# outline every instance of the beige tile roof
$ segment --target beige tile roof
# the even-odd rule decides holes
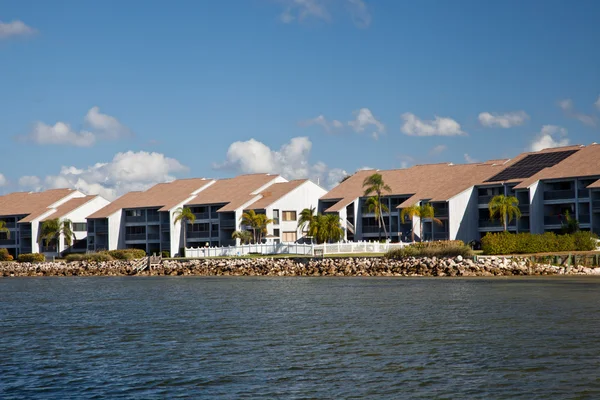
[[[593,183],[592,184],[587,186],[588,189],[595,189],[600,188],[600,179],[599,179]]]
[[[278,177],[277,175],[265,174],[249,174],[247,175],[242,175],[232,178],[217,180],[215,183],[199,193],[195,198],[188,202],[188,205],[193,205],[226,204],[217,211],[220,212],[234,211],[258,196],[256,191]]]
[[[9,215],[25,215],[28,221],[20,220],[23,222],[27,222],[40,216],[49,210],[49,206],[55,203],[74,192],[74,190],[68,189],[53,189],[42,192],[17,192],[8,194],[0,197],[0,215],[6,216]]]
[[[519,189],[528,187],[539,180],[568,178],[581,177],[591,177],[600,176],[600,144],[592,144],[584,147],[578,146],[565,147],[552,149],[557,151],[564,150],[573,150],[578,149],[578,151],[552,167],[546,168],[531,177],[524,180],[514,188]]]
[[[384,182],[390,186],[391,190],[390,195],[402,195],[411,196],[404,206],[413,204],[423,199],[429,199],[433,201],[445,201],[468,188],[501,171],[505,166],[485,163],[465,164],[435,164],[419,165],[404,169],[376,171],[382,175]],[[362,185],[365,178],[373,174],[374,170],[359,171],[327,193],[321,200],[339,200],[336,204],[324,211],[329,212],[339,211],[352,201],[364,195],[364,189]]]
[[[249,206],[248,209],[253,209],[255,210],[264,209],[292,191],[304,183],[308,181],[307,179],[301,179],[299,180],[293,180],[288,182],[278,183],[271,185],[262,191],[260,192],[261,198]]]
[[[159,207],[161,211],[167,211],[189,198],[194,192],[210,183],[211,179],[199,178],[194,178],[190,179],[181,179],[166,183],[161,183],[154,186],[143,192],[131,192],[124,195],[114,201],[110,204],[89,216],[88,218],[106,218],[113,214],[120,209],[129,208]]]
[[[68,201],[57,207],[55,212],[43,219],[43,221],[51,220],[52,219],[61,218],[85,204],[100,196],[93,195],[89,195],[84,197],[74,198]]]

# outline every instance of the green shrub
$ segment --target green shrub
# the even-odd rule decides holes
[[[33,263],[38,263],[47,261],[44,255],[39,253],[23,253],[25,254],[21,254],[17,257],[17,261],[21,263],[26,263],[24,262]]]
[[[137,259],[141,258],[146,257],[146,251],[139,249],[123,249],[119,250],[112,250],[107,252],[112,258],[120,260],[126,260]]]
[[[454,257],[458,256],[469,257],[473,255],[471,248],[463,243],[462,241],[439,241],[435,242],[424,242],[416,243],[401,248],[388,251],[385,255],[386,258],[395,259],[410,257]]]
[[[0,261],[13,261],[13,257],[8,251],[6,248],[0,248]]]
[[[170,252],[165,250],[166,251],[162,251],[161,254],[162,258],[170,258]]]
[[[70,254],[64,258],[68,262],[80,261],[95,262],[111,261],[115,259],[105,252],[96,252],[98,253],[80,254]]]
[[[515,234],[507,232],[495,233],[489,233],[481,239],[483,253],[491,255],[522,254],[579,251],[590,251],[595,250],[596,246],[595,240],[596,235],[586,231],[581,231],[571,234],[557,235],[551,232],[540,234],[523,233]]]

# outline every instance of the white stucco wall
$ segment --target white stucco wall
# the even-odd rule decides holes
[[[477,192],[473,186],[453,197],[448,201],[449,213],[449,240],[461,240],[466,243],[472,240],[478,239],[478,215]]]
[[[79,207],[60,218],[60,222],[68,218],[73,223],[87,223],[87,217],[109,204],[110,202],[102,197],[97,196]],[[75,239],[80,240],[87,238],[87,231],[74,231]],[[65,250],[64,241],[64,237],[61,233],[59,244],[59,251],[61,252]]]
[[[541,181],[537,181],[529,187],[530,205],[530,232],[538,234],[543,233],[544,229],[544,215],[543,184]]]
[[[269,218],[273,218],[273,209],[279,210],[279,225],[270,224],[267,229],[269,234],[273,234],[274,229],[280,229],[280,240],[282,240],[283,232],[296,232],[297,240],[304,236],[304,232],[301,232],[298,226],[298,221],[302,209],[314,207],[316,212],[319,198],[325,195],[327,191],[311,181],[307,181],[302,184],[279,199],[266,208],[266,213]],[[283,221],[283,211],[296,211],[296,221]]]

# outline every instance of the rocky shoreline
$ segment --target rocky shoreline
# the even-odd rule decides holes
[[[76,262],[19,263],[13,262],[0,263],[0,277],[74,276],[187,276],[191,275],[206,276],[386,276],[434,276],[438,277],[473,276],[515,276],[550,275],[600,275],[600,267],[570,266],[555,266],[547,264],[536,264],[527,259],[498,257],[482,258],[476,261],[459,258],[408,258],[400,260],[393,260],[375,257],[371,258],[301,258],[205,259],[181,260],[163,260],[160,264],[139,272],[135,270],[140,261]]]

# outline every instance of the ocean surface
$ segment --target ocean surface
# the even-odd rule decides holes
[[[94,277],[90,278],[22,278],[0,279],[0,399],[224,398],[229,399],[397,399],[402,398],[443,399],[600,399],[600,278],[473,278],[469,279],[409,278],[320,278]]]

